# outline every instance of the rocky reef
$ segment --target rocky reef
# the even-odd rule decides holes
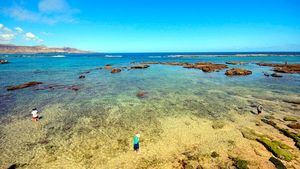
[[[31,81],[33,82],[29,82],[19,85],[15,86],[11,86],[7,88],[7,91],[10,91],[22,89],[34,86],[41,84],[43,83],[41,82]]]
[[[298,73],[299,75],[300,71],[300,64],[282,64],[266,63],[257,63],[257,65],[262,66],[266,66],[273,67],[273,71],[280,73]]]
[[[227,70],[225,73],[225,75],[230,76],[244,76],[252,74],[252,71],[238,68],[234,68]]]
[[[211,72],[218,71],[223,69],[228,68],[228,66],[224,64],[218,64],[207,62],[188,63],[186,62],[143,62],[143,64],[160,64],[165,65],[178,66],[182,66],[183,68],[196,69],[202,70],[204,72]]]

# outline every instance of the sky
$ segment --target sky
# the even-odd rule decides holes
[[[214,52],[279,51],[300,51],[300,0],[294,0],[96,0],[92,1],[82,0],[0,0],[0,44],[30,45],[44,45],[52,47],[71,47],[98,52]]]

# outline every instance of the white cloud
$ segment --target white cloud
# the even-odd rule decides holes
[[[37,36],[30,32],[29,32],[25,34],[25,39],[28,40],[36,40],[39,38]]]
[[[15,38],[15,36],[16,35],[7,33],[4,33],[0,34],[0,42],[9,42]]]
[[[39,11],[42,12],[48,13],[59,12],[65,12],[66,10],[70,10],[70,8],[68,4],[65,0],[41,0],[38,5]]]
[[[23,29],[19,27],[15,27],[14,30],[12,30],[8,28],[3,24],[0,24],[0,43],[9,43],[19,37],[24,39],[28,41],[33,41],[37,43],[41,43],[45,41],[43,40],[31,32],[28,32],[24,34],[24,30]]]
[[[41,1],[37,4],[38,6],[38,11],[32,11],[25,8],[18,4],[14,6],[6,8],[3,8],[2,13],[14,19],[22,21],[36,22],[40,23],[53,24],[60,22],[71,23],[75,22],[74,14],[78,13],[80,11],[77,9],[71,8],[67,2],[66,0],[39,0]]]
[[[24,32],[22,28],[18,27],[15,27],[16,32],[19,33],[19,34]]]

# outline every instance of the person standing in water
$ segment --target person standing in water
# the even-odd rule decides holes
[[[139,153],[139,142],[140,134],[137,132],[136,132],[133,139],[133,147],[135,152]]]
[[[38,121],[39,117],[38,110],[35,108],[31,110],[33,111],[31,112],[32,116],[32,120],[34,121]]]

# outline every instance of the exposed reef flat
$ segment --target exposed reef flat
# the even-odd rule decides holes
[[[257,65],[262,66],[266,66],[273,67],[273,71],[280,73],[298,73],[299,75],[300,71],[300,64],[281,64],[265,63],[257,63]]]

